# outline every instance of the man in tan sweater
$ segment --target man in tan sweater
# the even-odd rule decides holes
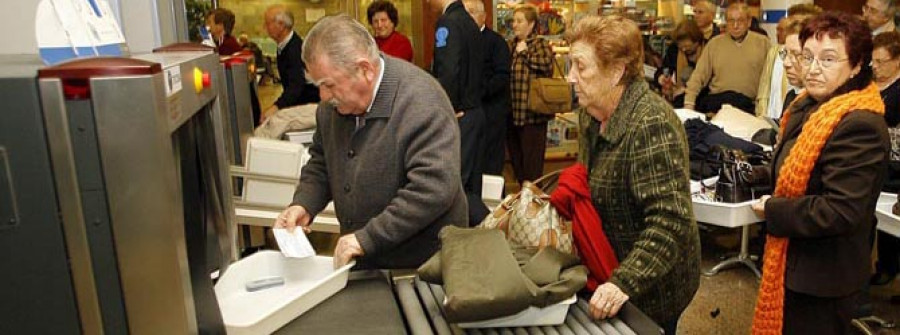
[[[685,108],[693,109],[702,112],[716,113],[726,103],[752,114],[760,76],[765,64],[766,53],[770,46],[768,38],[760,34],[749,32],[750,18],[749,8],[743,3],[734,3],[727,8],[726,15],[727,28],[728,33],[712,38],[703,51],[692,75],[687,84],[685,100]],[[698,99],[699,92],[708,85],[709,95]]]

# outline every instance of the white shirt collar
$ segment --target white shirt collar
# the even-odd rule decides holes
[[[285,48],[287,43],[290,41],[294,34],[294,32],[292,29],[287,36],[281,41],[278,42],[277,47],[279,52]]]
[[[888,22],[874,30],[873,29],[872,35],[874,36],[879,34],[885,32],[891,31],[896,29],[895,25],[893,20],[889,20]]]
[[[379,73],[376,79],[376,84],[374,88],[372,96],[372,100],[367,108],[366,113],[369,113],[371,110],[375,100],[382,81],[385,69],[385,63],[382,57],[379,57]]]

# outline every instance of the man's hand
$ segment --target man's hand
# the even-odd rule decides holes
[[[686,103],[684,105],[685,110],[686,109],[697,111],[695,110],[695,106],[694,104]]]
[[[272,106],[263,111],[262,112],[260,116],[260,124],[264,123],[266,119],[267,119],[276,113],[279,109],[276,105],[272,105]]]
[[[672,76],[670,75],[660,75],[657,80],[659,85],[663,87],[667,87],[665,86],[670,85],[673,83]]]
[[[307,210],[303,207],[298,205],[287,207],[277,218],[272,228],[281,228],[288,229],[289,232],[293,232],[294,227],[300,226],[306,234],[312,230],[309,227],[311,217]]]
[[[355,257],[364,255],[364,252],[355,235],[351,233],[340,237],[335,248],[333,259],[335,269],[339,268],[347,264]]]
[[[464,111],[460,111],[455,113],[456,118],[458,119],[462,118],[465,114],[465,112]]]
[[[597,287],[590,301],[590,313],[593,318],[598,319],[606,319],[615,316],[620,310],[629,297],[625,294],[614,284],[607,282]]]
[[[765,219],[765,205],[768,199],[772,198],[771,197],[770,195],[764,195],[756,202],[752,204],[751,203],[751,208],[757,216],[757,217],[761,219]]]

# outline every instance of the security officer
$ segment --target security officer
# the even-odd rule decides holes
[[[481,154],[483,146],[483,127],[485,123],[485,117],[481,104],[484,57],[482,49],[481,32],[475,22],[458,0],[428,0],[435,9],[441,8],[443,12],[436,24],[434,58],[432,64],[432,72],[448,95],[458,118],[461,135],[461,178],[469,205],[469,226],[477,225],[489,212],[481,199],[482,177]]]

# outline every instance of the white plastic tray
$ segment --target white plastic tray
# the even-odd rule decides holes
[[[900,216],[894,215],[892,212],[892,208],[897,199],[897,195],[892,193],[886,193],[882,192],[878,200],[876,206],[876,216],[878,220],[878,229],[896,237],[900,237]]]
[[[694,212],[696,221],[730,228],[741,227],[750,224],[765,221],[761,219],[752,211],[751,206],[756,200],[738,203],[728,203],[707,201],[698,199],[692,199]]]
[[[508,316],[487,320],[475,322],[456,324],[461,328],[479,328],[512,327],[544,326],[564,324],[569,307],[577,301],[577,296],[572,297],[556,304],[540,308],[532,306],[516,314]]]
[[[318,256],[300,259],[286,258],[278,251],[261,251],[230,265],[215,287],[215,291],[228,335],[243,334],[268,334],[273,332],[344,288],[347,283],[349,270],[353,262],[334,271],[332,258]],[[250,281],[271,276],[282,276],[285,280],[285,285],[248,293],[244,285]]]

